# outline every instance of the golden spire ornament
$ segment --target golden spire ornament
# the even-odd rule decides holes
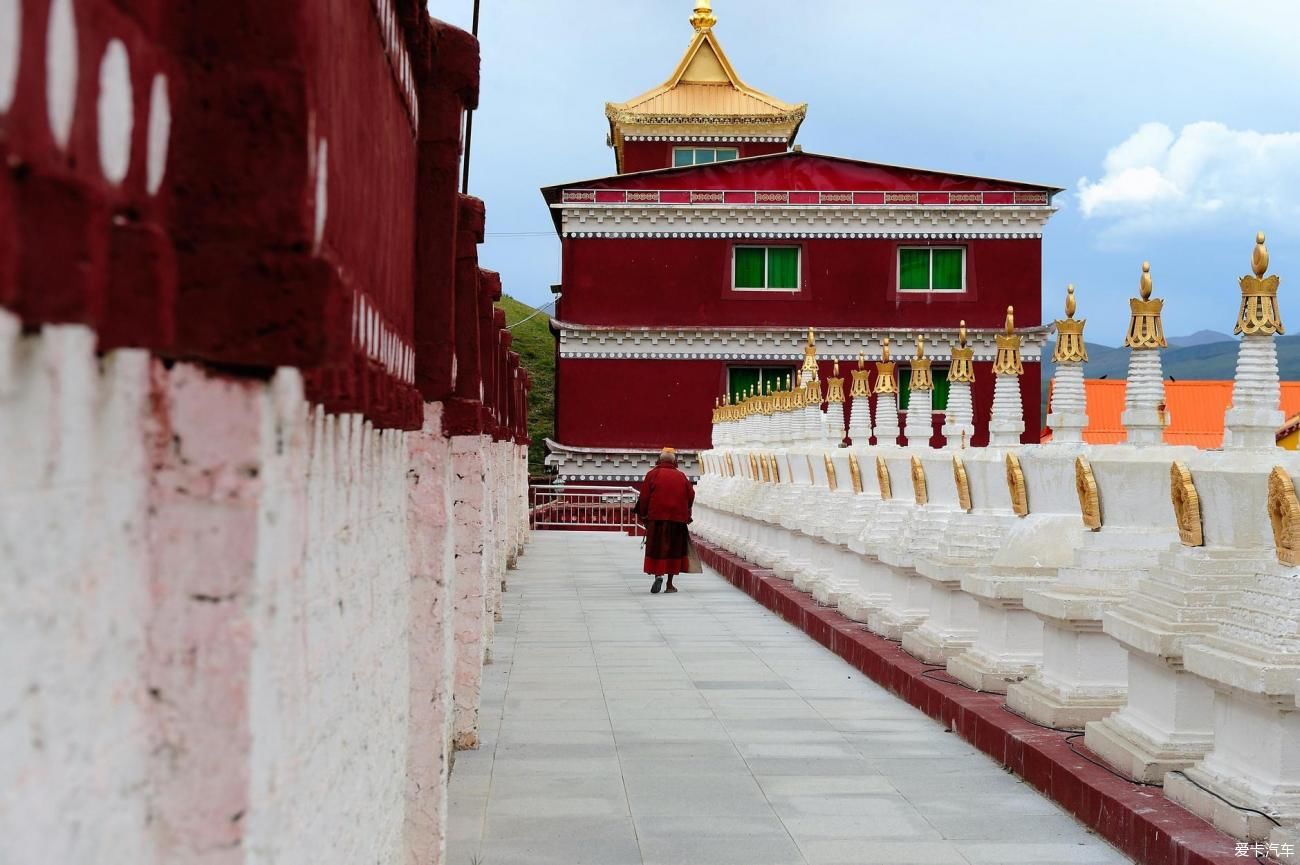
[[[1066,318],[1055,322],[1058,336],[1053,353],[1053,363],[1080,363],[1088,361],[1088,357],[1083,335],[1086,319],[1074,320],[1076,309],[1075,289],[1072,284],[1067,286],[1067,296],[1065,304]]]
[[[1247,335],[1262,334],[1285,334],[1280,315],[1277,299],[1280,277],[1276,275],[1265,277],[1270,263],[1264,232],[1258,232],[1252,256],[1253,275],[1240,278],[1242,297],[1240,310],[1234,333]]]
[[[690,21],[694,29],[698,32],[709,31],[716,25],[718,19],[713,13],[711,7],[711,0],[697,0]]]
[[[869,372],[865,365],[865,353],[860,351],[857,368],[851,371],[852,377],[852,383],[850,393],[853,398],[864,397],[868,397],[870,393],[869,384]]]
[[[951,359],[949,375],[949,382],[956,382],[973,383],[975,378],[973,364],[974,348],[967,346],[967,334],[965,320],[960,321],[957,343],[951,349]]]
[[[1022,337],[1014,332],[1014,308],[1008,305],[1004,333],[995,337],[997,351],[993,367],[993,373],[1000,375],[1023,375],[1024,369],[1021,354],[1021,345]]]
[[[1131,317],[1128,332],[1125,339],[1125,346],[1136,349],[1154,349],[1168,347],[1164,336],[1161,317],[1163,304],[1163,299],[1151,299],[1152,287],[1149,262],[1143,262],[1140,284],[1140,298],[1130,298]]]
[[[804,351],[804,360],[800,378],[805,383],[819,378],[814,330],[811,326],[808,330],[808,339]]]
[[[899,393],[899,391],[895,375],[896,364],[890,360],[890,341],[887,336],[882,343],[882,361],[877,362],[877,379],[874,389],[875,394]]]
[[[828,404],[843,404],[845,400],[845,396],[843,387],[844,379],[840,375],[838,360],[835,360],[833,367],[832,377],[828,378],[828,383],[826,395],[826,400]]]
[[[919,334],[915,337],[916,345],[916,355],[910,365],[910,389],[914,391],[933,391],[932,360],[924,356],[924,344],[923,337]]]

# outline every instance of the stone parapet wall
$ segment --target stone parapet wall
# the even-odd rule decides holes
[[[380,430],[358,415],[332,414],[307,402],[299,373],[282,369],[269,381],[228,378],[185,363],[167,366],[144,350],[121,350],[97,357],[93,332],[74,324],[21,336],[14,318],[0,310],[0,480],[0,543],[4,564],[0,656],[10,673],[0,699],[0,783],[7,795],[0,824],[14,862],[439,862],[442,855],[454,683],[473,678],[484,657],[510,545],[490,532],[456,503],[518,500],[524,449],[475,440],[468,461],[494,452],[498,472],[465,473],[462,442],[441,435],[440,405],[430,403],[422,431]],[[452,629],[457,603],[479,628]],[[473,724],[455,732],[472,746]]]

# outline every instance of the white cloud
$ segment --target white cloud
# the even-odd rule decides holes
[[[1085,177],[1078,182],[1078,202],[1084,217],[1111,220],[1115,229],[1160,232],[1203,225],[1222,218],[1245,217],[1292,231],[1300,214],[1300,132],[1263,133],[1252,130],[1233,130],[1218,122],[1196,122],[1183,127],[1177,135],[1163,123],[1147,123],[1105,155],[1102,178],[1094,182]]]

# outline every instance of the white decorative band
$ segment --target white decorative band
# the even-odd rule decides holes
[[[394,10],[392,0],[372,0],[373,13],[377,22],[394,81],[406,107],[413,130],[419,131],[419,107],[414,76],[401,25]]]
[[[738,238],[788,237],[793,238],[839,238],[862,239],[921,237],[958,239],[991,237],[1037,239],[1055,210],[1050,207],[1034,206],[980,207],[871,207],[728,205],[711,207],[648,205],[598,205],[559,206],[562,212],[562,234],[567,237],[650,238],[673,237]]]
[[[414,384],[414,349],[390,325],[365,294],[359,291],[354,293],[354,310],[352,326],[352,342],[365,356],[378,363],[393,377],[407,384]]]
[[[565,359],[610,359],[772,361],[793,363],[802,361],[806,330],[793,330],[776,332],[713,330],[635,330],[609,329],[591,330],[568,327],[560,323],[560,358]],[[917,334],[925,335],[928,356],[941,364],[950,357],[955,331],[951,329],[924,328],[850,329],[819,330],[817,334],[818,356],[824,361],[856,362],[861,351],[871,362],[883,358],[883,338],[891,339],[894,359],[906,364],[905,350]],[[973,349],[975,360],[993,361],[997,352],[995,338],[1001,331],[980,330],[968,332],[968,345]],[[1038,361],[1049,335],[1047,327],[1022,330],[1022,359],[1032,362]]]

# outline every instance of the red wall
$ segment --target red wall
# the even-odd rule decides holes
[[[739,150],[741,158],[784,152],[787,148],[784,142],[675,142],[653,141],[629,141],[624,143],[623,150],[624,173],[661,169],[673,166],[673,149],[677,147],[715,147],[724,148],[733,147]]]
[[[975,328],[1001,327],[1007,305],[1015,305],[1019,325],[1035,325],[1040,321],[1041,241],[1037,239],[990,239],[955,242],[937,241],[934,245],[964,245],[967,250],[967,291],[959,294],[901,294],[897,292],[897,247],[920,245],[916,240],[860,239],[809,239],[797,242],[803,249],[801,264],[803,287],[799,293],[732,291],[732,247],[757,241],[702,238],[566,238],[563,242],[563,295],[556,314],[560,321],[594,325],[691,326],[956,327],[961,318]]]
[[[703,449],[709,445],[713,401],[725,391],[726,368],[743,364],[715,360],[559,359],[556,380],[556,440],[566,445],[582,447],[651,448],[670,446],[684,450]],[[985,446],[995,380],[989,362],[976,362],[976,381],[972,390],[976,432],[970,446]],[[1022,442],[1033,443],[1040,439],[1040,363],[1026,363],[1021,385],[1026,427]],[[831,363],[820,363],[823,384],[831,371]],[[847,392],[851,379],[846,367],[841,368]],[[900,412],[900,429],[907,414]],[[936,435],[942,422],[936,418]]]

